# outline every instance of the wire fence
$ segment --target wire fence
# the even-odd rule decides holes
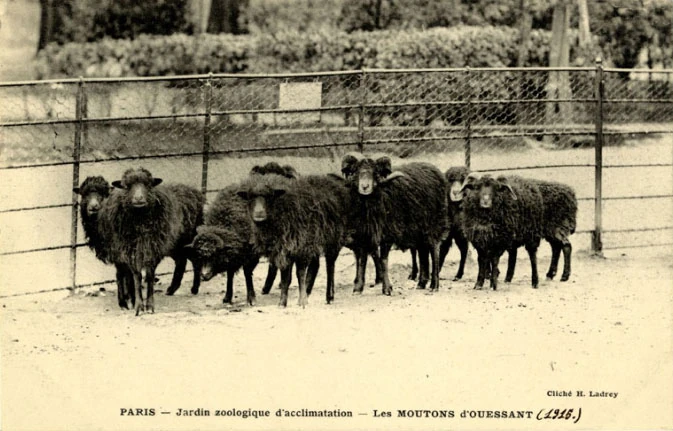
[[[266,75],[211,75],[112,79],[77,79],[0,83],[0,138],[2,142],[0,178],[3,182],[0,222],[3,227],[0,255],[5,262],[24,256],[33,261],[7,263],[12,268],[32,268],[50,252],[68,253],[67,260],[60,256],[57,279],[69,280],[67,289],[103,283],[77,264],[92,257],[77,250],[85,245],[78,221],[77,195],[71,192],[88,175],[102,174],[110,180],[118,178],[126,167],[142,164],[172,180],[199,186],[209,195],[246,176],[252,166],[274,158],[296,165],[302,173],[337,172],[341,155],[349,151],[390,154],[397,160],[428,160],[443,170],[457,164],[482,172],[504,172],[565,182],[576,188],[580,203],[578,234],[588,234],[591,250],[673,244],[673,202],[671,193],[673,157],[673,70],[638,70],[606,69],[598,62],[594,68],[513,68],[382,70]]]

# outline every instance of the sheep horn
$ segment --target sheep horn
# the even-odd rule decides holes
[[[508,182],[507,178],[503,176],[499,176],[497,180],[502,187],[506,187],[511,193],[514,201],[518,200],[517,196],[513,188],[512,187]]]
[[[392,173],[387,176],[383,179],[382,178],[381,184],[386,183],[396,178],[401,177],[405,177],[406,175],[402,172],[397,171],[393,171]]]
[[[460,192],[462,192],[466,189],[471,187],[474,182],[480,178],[480,174],[476,172],[472,172],[467,175],[467,176],[463,182]]]

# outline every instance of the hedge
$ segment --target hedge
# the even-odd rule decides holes
[[[518,40],[517,30],[507,27],[481,27],[460,26],[451,28],[437,28],[426,30],[359,32],[354,33],[319,31],[309,33],[285,32],[272,35],[187,35],[153,36],[143,35],[133,40],[104,39],[93,43],[73,43],[49,46],[37,55],[37,76],[43,78],[69,76],[104,77],[178,75],[200,73],[271,73],[275,72],[349,70],[364,68],[483,67],[511,66],[515,64]],[[528,66],[543,66],[546,62],[550,36],[549,32],[535,30],[530,37]]]

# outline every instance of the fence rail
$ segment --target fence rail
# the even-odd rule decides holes
[[[404,158],[431,160],[439,164],[463,164],[482,172],[532,172],[554,178],[560,176],[579,184],[581,205],[593,203],[592,215],[578,232],[591,233],[593,251],[601,253],[605,235],[673,230],[673,226],[604,226],[605,206],[637,200],[670,205],[669,189],[629,193],[619,189],[604,197],[605,180],[616,169],[659,169],[673,166],[670,155],[662,160],[661,154],[625,154],[619,158],[619,139],[626,137],[673,135],[673,70],[610,69],[597,62],[596,67],[570,68],[483,68],[367,70],[313,73],[269,74],[217,74],[140,78],[88,78],[0,83],[0,133],[5,149],[0,155],[2,176],[71,167],[71,186],[80,185],[82,169],[89,171],[91,166],[142,160],[199,159],[199,185],[206,194],[220,190],[226,179],[213,180],[221,170],[212,168],[226,159],[247,155],[311,157],[315,160],[334,160],[336,151],[384,152]],[[41,247],[22,243],[22,248],[0,250],[0,257],[69,249],[71,289],[82,285],[77,282],[77,250],[84,245],[78,237],[78,195],[72,194],[70,203],[30,202],[26,205],[4,203],[0,217],[70,208],[70,242]],[[569,172],[593,167],[593,179],[587,171]],[[630,246],[612,242],[610,248]]]

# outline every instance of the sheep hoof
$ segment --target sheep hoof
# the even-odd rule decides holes
[[[353,290],[353,295],[362,295],[363,293],[363,291],[356,288],[356,289]]]
[[[382,289],[382,293],[387,296],[391,296],[392,291],[392,287],[386,288],[385,287]]]
[[[481,290],[483,289],[483,285],[478,284],[474,284],[476,285],[472,288],[476,290]]]
[[[569,275],[563,275],[560,280],[562,282],[568,281],[569,279]]]
[[[462,276],[461,277],[457,276],[455,277],[454,277],[452,281],[456,282],[457,281],[461,280]]]
[[[191,290],[191,292],[193,295],[197,295],[199,292],[199,288],[192,287]]]
[[[270,293],[271,287],[268,287],[267,289],[266,285],[262,290],[262,294],[264,295],[268,295]]]
[[[416,280],[417,278],[417,274],[415,273],[411,273],[408,278],[410,280]]]

